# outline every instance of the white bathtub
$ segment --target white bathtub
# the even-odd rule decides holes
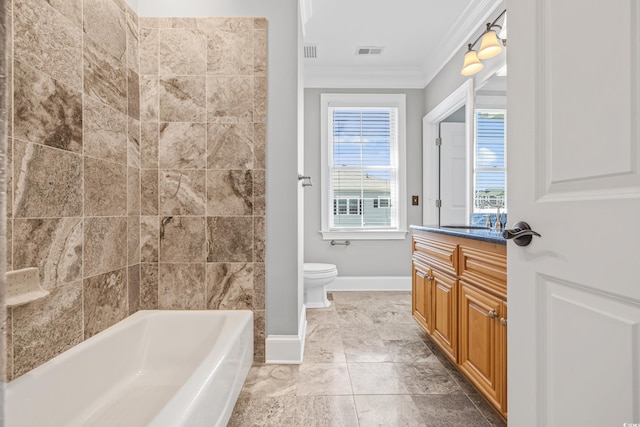
[[[141,311],[76,346],[8,384],[6,396],[6,422],[8,427],[81,426],[156,426],[226,426],[253,359],[253,314],[249,311]]]

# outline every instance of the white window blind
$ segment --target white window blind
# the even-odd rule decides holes
[[[329,225],[330,229],[398,229],[398,108],[392,107],[329,107],[328,116],[328,151],[330,183],[329,198],[340,206],[341,200],[348,199],[348,208],[346,212],[340,209],[332,209]],[[385,209],[381,209],[380,199],[385,199]]]
[[[505,110],[476,110],[475,114],[476,136],[474,171],[474,212],[494,212],[496,207],[506,208],[506,168],[505,145]]]

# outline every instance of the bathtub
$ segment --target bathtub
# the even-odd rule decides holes
[[[253,359],[253,314],[249,311],[140,311],[9,383],[6,392],[6,422],[8,427],[79,426],[154,426],[226,426]]]

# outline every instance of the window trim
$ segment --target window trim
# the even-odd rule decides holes
[[[341,239],[358,240],[401,240],[406,238],[407,231],[406,160],[406,94],[345,94],[323,93],[320,100],[321,118],[321,232],[323,240]],[[328,111],[329,107],[393,107],[398,109],[397,174],[398,214],[397,227],[393,229],[360,229],[338,230],[329,228],[329,214],[332,210],[333,203],[329,197],[330,179],[328,156],[328,122],[329,118]]]

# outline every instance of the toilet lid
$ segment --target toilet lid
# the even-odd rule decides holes
[[[336,266],[332,264],[314,263],[304,263],[304,273],[326,273],[331,272],[336,270]]]

